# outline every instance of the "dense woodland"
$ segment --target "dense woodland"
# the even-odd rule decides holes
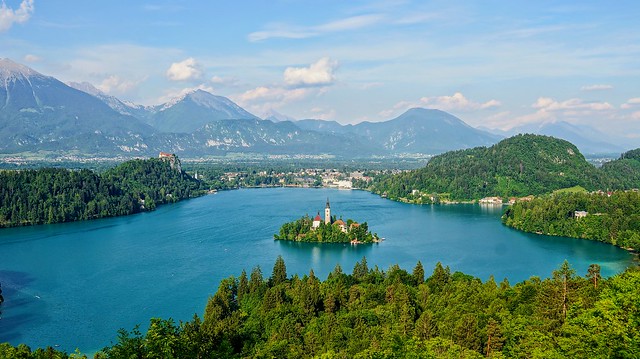
[[[177,168],[173,168],[169,161],[158,159],[128,161],[100,174],[86,169],[77,171],[53,168],[45,168],[36,170],[0,171],[0,227],[5,227],[74,221],[131,214],[146,210],[153,210],[159,204],[172,202],[202,194],[202,184]]]
[[[547,136],[533,135],[516,135],[490,147],[479,147],[471,149],[448,152],[432,158],[424,168],[378,179],[369,189],[378,194],[385,194],[392,199],[402,199],[419,203],[434,202],[431,198],[457,200],[474,200],[489,196],[514,197],[546,194],[558,189],[576,186],[581,186],[590,191],[599,190],[636,188],[640,187],[640,150],[629,151],[619,159],[609,163],[599,169],[589,164],[574,145],[566,141]],[[414,190],[420,191],[418,195],[413,194]]]
[[[281,226],[279,233],[274,235],[274,239],[279,240],[326,243],[349,243],[354,240],[363,243],[373,243],[379,240],[378,236],[368,231],[368,222],[357,223],[350,219],[344,222],[348,231],[343,232],[334,218],[331,224],[326,224],[322,220],[319,227],[315,229],[312,228],[313,219],[308,216],[305,216],[295,221],[286,223]]]
[[[640,271],[632,269],[608,279],[601,278],[599,265],[591,265],[584,277],[578,275],[566,261],[546,279],[534,277],[512,286],[507,280],[498,283],[491,277],[486,282],[459,272],[453,273],[439,263],[427,279],[420,261],[410,273],[394,265],[386,271],[368,267],[365,257],[355,265],[351,274],[344,273],[338,265],[325,281],[320,281],[312,271],[303,277],[287,275],[285,262],[279,257],[270,276],[265,279],[259,267],[222,281],[216,294],[209,299],[203,318],[196,316],[190,322],[176,323],[170,319],[152,319],[146,332],[121,330],[115,343],[96,354],[97,358],[450,358],[512,357],[543,358],[582,358],[591,357],[632,358],[640,356],[640,297],[636,294],[640,284]],[[68,358],[51,348],[32,351],[24,344],[16,347],[0,343],[0,358]]]
[[[623,153],[619,159],[606,163],[602,167],[602,171],[608,176],[614,180],[618,187],[623,188],[640,188],[640,149],[636,149]]]
[[[564,192],[536,198],[531,201],[525,201],[517,202],[508,209],[502,217],[503,223],[514,228],[529,232],[596,240],[627,248],[640,250],[640,193],[631,191],[615,191],[610,196],[605,193]],[[575,211],[585,211],[589,213],[583,218],[576,218]]]

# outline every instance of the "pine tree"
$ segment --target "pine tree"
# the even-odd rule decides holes
[[[575,270],[571,268],[571,267],[566,259],[557,271],[553,271],[553,280],[557,283],[561,283],[562,288],[561,290],[562,296],[561,300],[562,312],[562,316],[563,320],[566,319],[567,312],[568,308],[570,283],[573,278],[575,274]]]
[[[417,286],[418,285],[424,283],[424,269],[422,264],[419,260],[414,268],[412,275]]]
[[[368,266],[367,264],[366,257],[363,257],[361,262],[356,262],[355,266],[354,264],[353,275],[354,279],[358,280],[359,281],[363,281],[367,276],[369,272]]]
[[[238,299],[239,303],[241,301],[243,296],[249,292],[249,284],[247,276],[246,271],[243,269],[240,277],[238,283]]]
[[[257,293],[261,291],[263,283],[263,276],[261,271],[260,266],[255,266],[252,270],[250,277],[249,284],[249,292],[253,294],[253,293]]]
[[[285,282],[287,279],[286,265],[281,255],[279,255],[274,265],[271,278],[272,285],[275,286]]]
[[[500,326],[498,322],[491,317],[487,323],[486,329],[487,335],[487,340],[485,352],[486,356],[489,357],[496,353],[501,351],[503,346],[504,340]]]
[[[600,270],[601,270],[600,266],[597,264],[591,264],[588,269],[588,272],[586,277],[592,281],[594,285],[594,289],[597,289],[598,282],[601,278]]]

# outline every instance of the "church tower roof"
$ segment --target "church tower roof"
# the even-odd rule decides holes
[[[330,208],[330,204],[329,199],[327,196],[326,208]]]

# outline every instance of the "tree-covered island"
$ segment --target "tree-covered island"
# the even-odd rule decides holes
[[[283,224],[280,230],[279,234],[274,234],[274,239],[304,242],[335,243],[349,243],[353,244],[370,243],[376,243],[381,240],[376,233],[369,232],[367,222],[359,223],[349,219],[346,222],[331,215],[330,204],[328,198],[325,209],[325,217],[323,221],[319,213],[313,218],[306,215],[295,221]]]

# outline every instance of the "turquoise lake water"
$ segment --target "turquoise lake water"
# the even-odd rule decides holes
[[[275,188],[228,191],[161,207],[150,213],[92,221],[0,230],[0,276],[5,302],[1,307],[0,342],[25,343],[33,348],[51,345],[70,352],[78,348],[84,352],[94,351],[112,343],[120,327],[130,330],[138,323],[144,328],[152,317],[190,320],[195,313],[202,315],[208,297],[215,293],[220,279],[260,266],[265,277],[269,276],[276,257],[282,254],[289,274],[307,274],[311,268],[323,280],[338,263],[349,274],[356,261],[366,255],[368,264],[385,269],[396,263],[410,272],[419,259],[429,274],[438,261],[450,266],[452,271],[461,271],[486,280],[492,273],[498,282],[507,277],[512,284],[532,276],[548,277],[566,258],[581,276],[592,262],[600,264],[605,277],[617,273],[634,264],[632,256],[625,251],[609,245],[583,240],[526,234],[503,226],[499,219],[502,209],[475,205],[418,206],[393,202],[363,191]],[[273,237],[282,223],[294,220],[305,214],[313,215],[323,211],[327,197],[331,200],[332,214],[362,222],[367,220],[370,229],[386,239],[381,244],[355,246],[336,244],[323,245],[274,241]]]

